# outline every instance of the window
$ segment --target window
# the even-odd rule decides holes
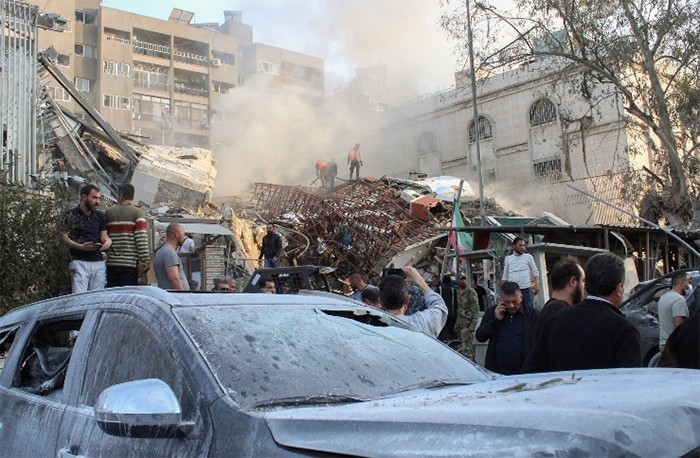
[[[56,61],[57,65],[68,67],[72,66],[71,65],[71,55],[69,54],[58,54]]]
[[[212,51],[212,56],[214,59],[218,59],[223,63],[221,64],[231,65],[235,65],[235,55],[227,53],[216,51]]]
[[[557,112],[554,103],[547,99],[542,98],[536,101],[530,108],[530,123],[532,127],[552,123],[556,121],[557,117]]]
[[[0,374],[4,366],[15,338],[16,332],[18,328],[14,328],[1,332],[0,333]]]
[[[106,107],[118,109],[123,110],[130,110],[130,100],[128,97],[108,95],[103,95],[103,105]]]
[[[62,87],[46,86],[46,89],[49,96],[56,101],[66,102],[70,102],[71,100],[69,93]]]
[[[425,132],[419,137],[418,144],[418,152],[420,156],[438,153],[438,138],[434,133],[430,132]]]
[[[119,76],[130,77],[131,75],[131,67],[129,64],[105,60],[103,63],[103,73]]]
[[[84,92],[92,92],[94,87],[94,81],[84,78],[75,77],[75,85],[78,90]]]
[[[94,12],[86,11],[82,11],[78,10],[80,11],[76,11],[76,22],[80,23],[89,24],[95,24],[96,20],[96,13]]]
[[[63,386],[73,347],[79,335],[82,323],[82,318],[74,318],[72,319],[48,322],[38,326],[29,340],[21,358],[22,362],[13,380],[13,386],[33,394],[50,397],[54,399],[61,399]]]
[[[183,386],[181,368],[171,356],[171,352],[161,336],[156,335],[149,327],[138,318],[129,314],[112,312],[103,314],[100,319],[93,342],[99,342],[99,345],[93,345],[87,358],[86,373],[93,374],[84,380],[79,399],[80,405],[93,406],[100,393],[105,389],[113,385],[129,381],[151,378],[158,378],[167,383],[180,399]],[[120,351],[113,351],[116,347]]]
[[[139,94],[134,94],[134,118],[146,121],[157,121],[161,122],[163,128],[170,128],[170,99]]]
[[[542,181],[559,181],[562,176],[561,158],[553,158],[547,160],[535,162],[533,166],[535,178]]]
[[[135,64],[133,77],[135,86],[166,91],[169,90],[167,69],[159,67],[146,67],[145,65]]]
[[[75,55],[91,58],[97,58],[97,48],[94,46],[83,44],[75,43]]]
[[[483,116],[479,116],[478,121],[479,135],[479,139],[482,140],[489,139],[493,137],[492,126],[490,122],[487,118]],[[476,139],[475,124],[473,120],[469,123],[468,133],[469,139],[469,143],[475,143]]]
[[[259,72],[279,76],[280,72],[279,68],[279,64],[267,61],[258,61],[258,68]]]
[[[232,89],[236,86],[234,84],[226,83],[215,81],[213,81],[213,86],[215,94],[216,93],[220,93],[224,94],[225,93],[231,89]]]

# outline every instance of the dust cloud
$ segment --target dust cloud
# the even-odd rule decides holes
[[[386,69],[387,81],[384,101],[391,105],[402,100],[415,99],[418,95],[445,89],[452,83],[455,66],[452,46],[438,24],[442,11],[438,1],[412,0],[358,0],[351,2],[340,0],[329,0],[312,5],[315,14],[298,24],[300,34],[292,40],[294,44],[303,43],[302,49],[287,47],[292,50],[324,58],[325,64],[326,101],[314,100],[291,94],[274,84],[267,88],[259,78],[257,84],[238,86],[229,92],[222,106],[212,109],[228,112],[226,120],[212,126],[211,131],[218,171],[214,196],[239,195],[250,183],[258,181],[295,185],[309,185],[315,178],[314,163],[320,159],[337,161],[339,178],[347,178],[346,154],[355,142],[363,144],[369,133],[376,129],[378,122],[391,123],[389,111],[381,115],[358,107],[356,101],[334,97],[334,93],[341,92],[354,80],[356,68],[382,66]],[[270,14],[287,14],[289,19],[294,17],[288,6]]]

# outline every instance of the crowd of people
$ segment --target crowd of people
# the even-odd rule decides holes
[[[451,276],[433,276],[429,285],[415,267],[404,267],[385,275],[374,284],[361,273],[353,273],[347,280],[348,297],[384,310],[423,332],[448,343],[458,343],[458,351],[471,360],[475,360],[474,340],[488,343],[484,366],[493,372],[504,374],[642,366],[640,334],[619,309],[624,294],[625,268],[622,258],[610,252],[593,255],[583,269],[574,258],[563,258],[550,269],[552,295],[540,312],[533,305],[533,296],[539,293],[539,273],[532,257],[527,253],[525,239],[515,237],[511,256],[506,256],[497,304],[490,305],[487,290],[460,274],[455,281]],[[69,249],[72,292],[138,284],[139,275],[148,272],[150,262],[145,214],[133,204],[134,190],[132,185],[119,186],[118,203],[103,213],[99,209],[100,189],[93,185],[86,185],[80,191],[80,204],[65,213],[65,227],[60,239]],[[699,313],[690,314],[684,296],[692,284],[686,271],[673,275],[671,288],[658,301],[660,366],[700,368]],[[156,252],[153,264],[157,285],[164,289],[178,290],[190,289],[179,252],[188,239],[182,224],[174,222],[167,226],[164,243]],[[270,222],[259,254],[267,268],[279,267],[282,250],[281,239]],[[236,292],[239,288],[231,278],[215,279],[213,291]],[[277,293],[275,281],[268,276],[259,280],[259,293]],[[484,316],[477,328],[480,311]]]

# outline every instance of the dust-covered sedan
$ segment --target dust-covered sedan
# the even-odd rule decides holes
[[[111,289],[66,296],[24,307],[0,317],[0,456],[337,456],[528,456],[680,456],[698,449],[700,439],[700,371],[664,369],[609,370],[502,377],[485,371],[434,339],[383,312],[333,295],[281,295],[214,293],[172,293],[149,287]]]

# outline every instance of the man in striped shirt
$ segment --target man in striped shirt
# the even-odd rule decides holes
[[[149,269],[149,254],[146,219],[143,211],[133,205],[134,193],[134,187],[130,184],[124,184],[118,187],[118,204],[113,206],[106,210],[107,231],[113,243],[107,253],[107,287],[125,286],[138,284],[139,273],[146,273]]]

